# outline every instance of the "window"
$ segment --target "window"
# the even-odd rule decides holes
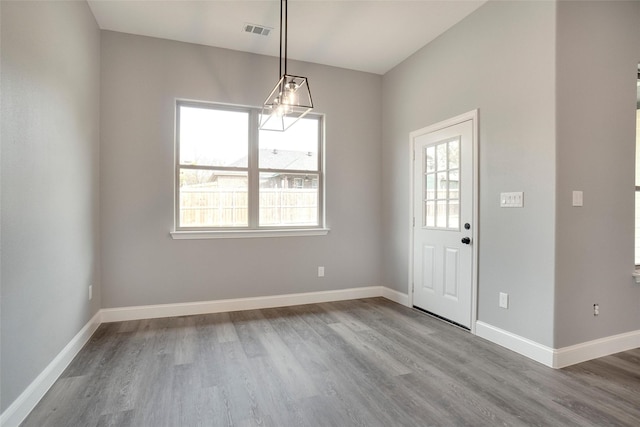
[[[640,79],[638,79],[638,109],[636,112],[636,160],[635,183],[635,261],[636,269],[640,268]]]
[[[182,101],[178,101],[176,117],[176,231],[231,231],[313,229],[322,229],[324,216],[323,207],[323,164],[322,160],[323,118],[319,115],[307,115],[286,132],[258,131],[260,109]]]
[[[634,235],[635,239],[635,259],[636,271],[640,274],[640,194],[640,64],[637,65],[637,82],[636,97],[637,101],[636,120],[636,136],[635,187],[635,231]],[[640,283],[640,277],[635,279]]]
[[[424,165],[424,208],[423,227],[459,230],[459,203],[460,137],[452,139],[439,142],[433,145],[424,147],[423,157]]]

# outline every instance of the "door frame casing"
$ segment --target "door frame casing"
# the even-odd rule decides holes
[[[478,155],[479,131],[479,110],[476,109],[460,115],[411,132],[409,136],[409,160],[410,164],[409,171],[410,175],[409,204],[409,216],[408,220],[409,236],[408,293],[408,306],[413,308],[413,291],[414,285],[413,281],[414,267],[414,211],[415,199],[414,194],[415,140],[420,136],[454,126],[470,120],[472,121],[472,174],[473,180],[472,193],[473,202],[472,211],[473,218],[472,237],[472,272],[471,319],[470,332],[475,335],[477,316],[478,282],[478,247],[479,225],[479,160]]]

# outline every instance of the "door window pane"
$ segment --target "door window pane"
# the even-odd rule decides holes
[[[451,200],[449,201],[448,224],[448,228],[455,229],[459,229],[459,201],[455,200]]]
[[[449,142],[448,145],[448,169],[459,169],[459,139],[454,140]]]
[[[429,173],[430,172],[435,172],[436,169],[435,164],[436,161],[435,156],[435,148],[434,146],[430,146],[425,148],[425,171]]]
[[[435,174],[431,173],[425,176],[425,182],[426,190],[425,199],[428,200],[434,200],[435,198]]]
[[[459,199],[459,170],[450,170],[449,173],[448,183],[449,195],[448,197],[450,200],[455,199]]]
[[[460,209],[459,202],[460,196],[459,192],[460,184],[460,138],[450,139],[425,147],[423,153],[424,180],[423,219],[423,226],[428,227],[459,230],[460,224],[459,213]]]
[[[443,143],[436,145],[437,167],[437,171],[442,171],[447,169],[447,145],[446,143]]]
[[[429,201],[424,204],[425,209],[425,212],[423,225],[427,227],[434,227],[435,225],[435,202],[433,201]]]
[[[447,172],[439,172],[437,175],[437,198],[440,199],[446,199],[447,197],[448,182],[447,177]]]
[[[437,203],[436,222],[436,227],[441,228],[446,228],[447,226],[447,202],[445,201],[438,201]]]

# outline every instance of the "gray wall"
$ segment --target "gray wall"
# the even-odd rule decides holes
[[[99,31],[87,4],[83,2],[2,2],[1,31],[1,107],[2,111],[1,132],[1,201],[2,207],[1,230],[1,400],[0,407],[3,412],[69,342],[100,308],[98,235],[99,79]],[[88,302],[88,287],[94,284],[94,299]]]
[[[327,222],[331,230],[327,236],[204,240],[172,240],[168,233],[173,228],[174,203],[174,120],[175,98],[260,106],[277,79],[277,58],[112,32],[102,32],[101,161],[101,200],[103,308],[212,300],[351,288],[381,284],[380,250],[381,206],[381,76],[305,63],[289,63],[290,72],[308,76],[317,112],[326,113],[326,190]],[[326,266],[326,278],[316,278],[319,265]]]
[[[480,112],[479,289],[478,314],[480,320],[549,346],[553,345],[555,176],[555,4],[551,2],[490,2],[385,75],[383,79],[383,195],[384,285],[406,293],[408,284],[409,132],[477,108]],[[521,209],[500,209],[499,192],[524,191],[525,207]],[[510,309],[498,309],[498,292],[507,292],[510,296]]]
[[[479,320],[555,348],[640,329],[640,287],[630,278],[633,269],[635,86],[637,64],[640,60],[640,2],[490,2],[383,77],[383,150],[383,194],[384,284],[402,291],[407,290],[408,236],[408,132],[478,107],[480,111],[480,205]],[[525,191],[524,209],[499,209],[498,194],[502,191]],[[571,191],[584,190],[585,207],[571,207]],[[497,308],[499,291],[510,293],[510,309]],[[593,317],[593,303],[600,304],[601,316]]]
[[[537,342],[557,348],[640,328],[640,287],[630,280],[633,258],[633,131],[636,65],[640,60],[640,2],[490,2],[383,77],[306,63],[291,63],[291,71],[309,76],[318,112],[326,113],[327,203],[328,236],[312,237],[174,241],[168,236],[173,222],[173,135],[175,98],[184,98],[258,106],[276,79],[277,59],[219,49],[109,32],[100,33],[86,4],[82,2],[2,2],[1,31],[1,204],[1,411],[5,410],[100,308],[247,297],[381,285],[407,292],[409,175],[408,132],[480,107],[480,232],[479,319]],[[501,191],[525,191],[525,209],[499,209],[498,196]],[[585,207],[570,207],[572,189],[585,191]],[[498,292],[510,293],[510,310],[497,308]],[[592,317],[592,303],[600,303],[602,315]],[[326,266],[326,278],[315,277],[318,265]],[[94,284],[94,300],[87,301],[87,286]]]
[[[557,234],[555,347],[562,347],[634,330],[640,330],[640,288],[630,276],[633,270],[635,122],[637,65],[640,60],[640,2],[559,2],[558,7],[557,96]],[[572,190],[584,190],[584,207],[571,207]],[[601,313],[597,318],[593,316],[593,303],[599,303]]]

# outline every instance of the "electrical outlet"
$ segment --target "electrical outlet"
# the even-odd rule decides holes
[[[500,292],[499,295],[499,307],[501,308],[508,309],[508,299],[509,301],[508,294],[506,293]]]
[[[318,277],[324,277],[325,273],[325,269],[324,266],[319,266],[318,269]]]
[[[593,307],[593,314],[594,316],[598,316],[599,314],[599,304],[594,304]]]
[[[88,297],[89,295],[89,300],[92,300],[92,285],[89,285],[89,292]]]

